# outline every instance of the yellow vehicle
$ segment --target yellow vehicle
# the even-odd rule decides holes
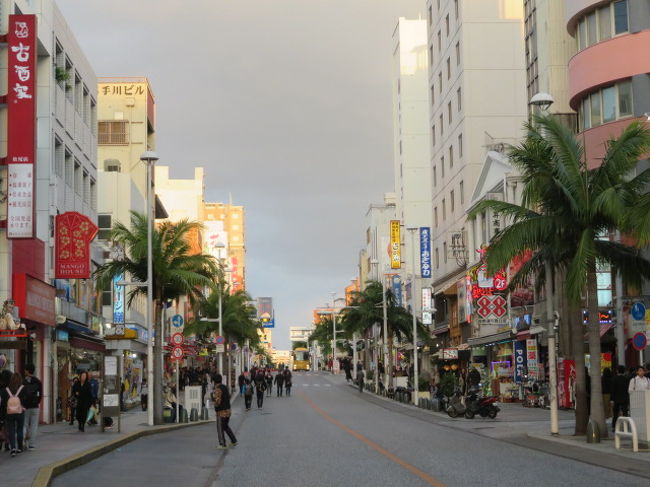
[[[309,352],[307,348],[295,348],[292,353],[293,365],[292,367],[293,371],[306,371],[310,370],[309,356]]]

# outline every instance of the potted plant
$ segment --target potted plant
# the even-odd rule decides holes
[[[56,81],[61,83],[65,83],[69,80],[70,76],[69,72],[65,70],[66,69],[60,67],[56,67],[55,70],[55,77]]]

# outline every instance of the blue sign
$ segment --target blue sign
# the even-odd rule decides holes
[[[519,384],[523,381],[524,373],[524,365],[526,362],[526,343],[525,339],[520,341],[514,341],[514,350],[515,372],[515,383]]]
[[[274,318],[270,318],[272,319],[266,320],[267,321],[262,320],[262,327],[265,328],[275,328],[275,323]]]
[[[644,304],[640,302],[636,302],[632,307],[630,312],[632,316],[635,320],[645,320],[646,314],[646,308]]]
[[[431,259],[431,231],[430,227],[420,227],[420,272],[422,278],[432,278]]]
[[[171,319],[171,323],[175,328],[179,328],[183,326],[184,324],[184,320],[182,315],[178,314],[175,314]]]
[[[638,351],[641,351],[645,349],[647,345],[647,338],[645,334],[646,333],[639,332],[634,335],[632,339],[632,344],[634,349]]]
[[[401,279],[399,275],[393,275],[391,278],[391,285],[394,296],[396,306],[402,306],[402,286]]]
[[[68,342],[69,340],[69,332],[66,330],[61,329],[57,329],[56,332],[56,337],[57,341]]]
[[[114,277],[113,280],[113,324],[125,324],[125,286],[121,286],[117,284],[120,281],[125,281],[125,274],[121,274]]]

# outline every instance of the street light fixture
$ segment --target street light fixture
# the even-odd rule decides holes
[[[157,332],[155,339],[156,345],[152,346],[152,321],[154,316],[153,309],[153,271],[152,250],[154,210],[153,181],[153,169],[158,157],[154,151],[146,151],[139,157],[147,166],[146,188],[147,222],[147,297],[146,320],[148,334],[147,351],[147,381],[149,389],[147,408],[148,420],[148,425],[153,427],[155,419],[162,421],[162,365],[159,360],[154,361],[154,350],[157,357],[161,357],[162,347],[162,336]],[[154,366],[156,370],[154,375]]]

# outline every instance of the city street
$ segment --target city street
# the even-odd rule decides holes
[[[650,462],[637,460],[640,477],[565,458],[564,446],[552,444],[552,454],[542,453],[535,440],[504,433],[512,426],[504,415],[494,422],[484,420],[452,421],[363,394],[345,384],[342,378],[323,373],[295,373],[292,397],[266,398],[263,409],[244,412],[239,398],[234,404],[232,424],[240,445],[223,452],[216,450],[216,431],[214,425],[196,427],[140,439],[55,479],[51,485],[59,487],[88,483],[90,478],[94,487],[119,485],[256,486],[279,485],[285,486],[396,485],[423,486],[508,485],[636,486],[647,485],[650,474]],[[486,431],[493,436],[502,435],[502,439],[483,436]],[[536,449],[526,448],[527,441]]]

